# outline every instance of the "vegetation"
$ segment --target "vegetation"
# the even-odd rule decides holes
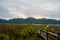
[[[42,40],[42,38],[38,35],[37,31],[40,30],[45,31],[49,30],[47,31],[55,33],[57,34],[57,31],[60,31],[60,27],[58,26],[53,25],[49,25],[49,26],[48,28],[46,24],[31,24],[33,25],[29,24],[14,24],[10,23],[12,24],[8,23],[6,24],[0,24],[0,40]]]
[[[27,24],[33,24],[31,23],[36,24],[60,24],[60,20],[50,19],[41,18],[43,19],[37,19],[30,17],[25,19],[21,18],[17,18],[11,19],[10,20],[0,19],[0,23],[14,23]]]
[[[37,33],[38,28],[36,26],[32,25],[28,25],[16,24],[0,24],[0,40],[42,40],[42,38],[40,38],[40,37]]]
[[[39,29],[46,32],[48,31],[49,32],[53,32],[51,33],[58,34],[56,33],[60,32],[60,24],[59,26],[57,25],[48,25],[44,24],[46,25],[42,24],[44,25],[39,25],[41,26],[37,28]],[[47,26],[48,26],[48,27],[47,28]]]

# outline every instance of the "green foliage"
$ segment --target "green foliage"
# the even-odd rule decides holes
[[[30,25],[22,24],[10,24],[6,23],[8,24],[0,24],[0,40],[41,40],[43,39],[39,37],[37,33],[38,30],[41,30],[46,31],[48,30],[49,31],[52,32],[54,32],[54,30],[56,34],[56,29],[57,30],[60,30],[60,27],[52,26],[50,26],[49,25],[48,29],[46,23],[45,25],[32,25],[28,24]]]
[[[26,36],[36,36],[37,31],[36,28],[35,28],[31,26],[29,27],[28,27],[24,29],[21,31],[21,35]]]
[[[0,23],[14,23],[27,24],[33,24],[31,23],[38,24],[60,24],[60,20],[48,19],[43,18],[41,19],[37,19],[30,17],[25,19],[21,18],[16,18],[8,20],[2,19],[0,19]]]
[[[31,37],[26,39],[27,40],[43,40],[38,37]]]
[[[39,38],[41,37],[38,37],[37,32],[37,28],[30,26],[28,27],[27,27],[22,30],[21,31],[20,35],[26,40],[39,40],[43,40]]]
[[[5,34],[1,35],[0,36],[0,40],[10,40],[10,36]]]
[[[0,33],[1,35],[0,36],[0,40],[38,40],[42,39],[37,35],[37,27],[33,25],[28,25],[16,24],[0,24],[0,31],[1,29]],[[33,38],[34,38],[35,39],[33,39]]]

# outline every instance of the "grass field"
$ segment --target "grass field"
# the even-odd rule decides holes
[[[37,25],[33,24],[35,25],[23,24],[0,24],[0,40],[42,40],[42,38],[40,38],[40,37],[37,33],[38,30],[42,30],[47,31],[47,25],[41,25],[43,24]],[[58,32],[55,32],[59,30],[60,32],[60,27],[55,26],[51,26],[51,24],[48,29],[48,31],[55,33],[56,33]]]
[[[37,33],[37,30],[39,30],[35,27],[37,26],[32,25],[34,26],[30,25],[27,25],[17,24],[0,24],[0,40],[42,40],[42,37],[41,39]]]

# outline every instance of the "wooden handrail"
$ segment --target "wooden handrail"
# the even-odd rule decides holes
[[[58,37],[60,37],[58,35],[51,32],[48,32],[48,34]]]
[[[47,39],[49,37],[53,39],[58,40],[59,37],[60,39],[60,36],[57,34],[51,33],[53,32],[48,32],[40,30],[40,34],[42,32],[48,35],[45,36],[49,35],[48,36]]]
[[[40,30],[41,31],[45,33],[47,33],[54,36],[59,37],[58,35],[51,32],[47,32]]]

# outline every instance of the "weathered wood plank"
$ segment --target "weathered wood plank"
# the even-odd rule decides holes
[[[50,32],[48,32],[48,34],[45,32],[41,32],[43,31],[38,30],[38,34],[43,38],[46,40],[59,40],[57,39],[58,37],[59,36]],[[56,37],[57,38],[54,37],[55,35]],[[54,35],[54,36],[53,37],[53,35]]]

